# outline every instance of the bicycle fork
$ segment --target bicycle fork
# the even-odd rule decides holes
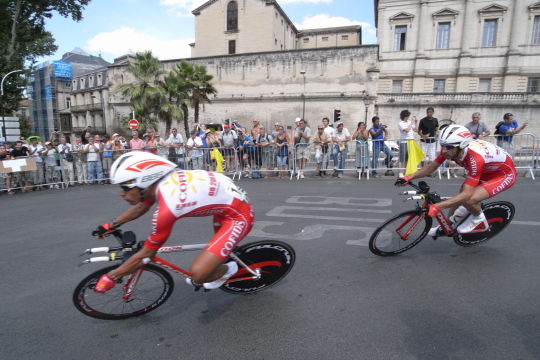
[[[125,301],[129,301],[131,297],[141,275],[144,270],[144,268],[140,268],[132,274],[131,275],[127,281],[123,286],[123,292],[124,290],[123,298]]]

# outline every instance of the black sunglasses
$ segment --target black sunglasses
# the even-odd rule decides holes
[[[451,150],[457,147],[453,145],[443,145],[442,147],[447,150]]]

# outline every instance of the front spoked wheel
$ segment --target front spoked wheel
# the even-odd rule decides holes
[[[285,277],[291,270],[295,262],[296,257],[294,249],[290,245],[280,241],[261,241],[240,246],[235,250],[235,254],[251,269],[259,273],[260,277],[256,278],[246,269],[240,265],[238,272],[229,279],[221,288],[224,291],[237,294],[247,294],[257,292],[266,289],[275,284]]]
[[[129,298],[125,299],[125,291],[132,276],[126,276],[119,280],[114,288],[103,294],[98,293],[94,291],[95,286],[101,276],[102,276],[118,266],[112,266],[101,269],[91,274],[81,281],[73,293],[73,301],[76,308],[84,314],[94,318],[111,320],[124,319],[144,314],[153,310],[164,303],[171,294],[174,288],[174,281],[168,272],[154,265],[148,264],[145,267],[140,276],[134,289]]]
[[[476,246],[482,244],[502,231],[512,220],[515,213],[515,208],[512,203],[503,201],[493,202],[484,205],[483,210],[489,225],[489,230],[484,232],[475,233],[459,234],[455,235],[454,238],[455,243],[461,246],[468,247]]]
[[[390,256],[399,254],[410,249],[419,243],[427,234],[432,224],[432,218],[425,215],[421,209],[404,212],[388,220],[374,231],[370,239],[369,244],[369,248],[372,253],[379,256]]]

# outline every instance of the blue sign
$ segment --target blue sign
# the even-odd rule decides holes
[[[67,78],[71,79],[72,77],[72,64],[70,63],[59,61],[54,61],[54,73],[55,77],[63,78]]]
[[[49,100],[52,99],[52,86],[50,85],[48,85],[44,87],[43,95],[43,99],[45,100]]]

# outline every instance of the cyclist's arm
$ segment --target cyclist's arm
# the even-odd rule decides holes
[[[459,194],[455,196],[436,204],[437,207],[441,209],[456,207],[463,204],[467,199],[471,198],[474,192],[475,186],[467,185],[469,184],[464,183]]]
[[[138,218],[143,215],[149,210],[153,203],[145,202],[139,202],[139,203],[131,206],[123,213],[114,220],[117,225],[118,226]]]
[[[433,161],[426,165],[416,172],[409,176],[409,179],[412,180],[429,176],[430,175],[437,170],[440,165],[437,161]]]
[[[155,250],[151,250],[143,246],[137,253],[130,257],[127,261],[117,268],[111,271],[107,274],[112,280],[116,280],[116,279],[125,275],[130,274],[134,272],[141,267],[144,266],[143,259],[150,258],[154,257],[157,251]]]

